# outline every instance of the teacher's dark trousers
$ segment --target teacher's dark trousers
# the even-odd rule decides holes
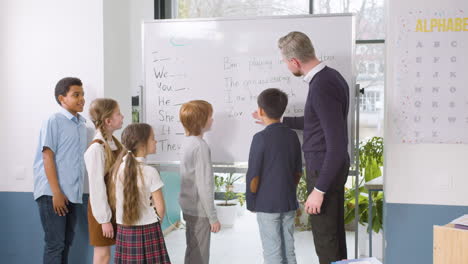
[[[320,264],[330,264],[330,262],[338,261],[343,259],[347,259],[347,255],[346,238],[344,226],[344,186],[346,182],[349,171],[349,166],[347,163],[340,171],[339,175],[336,175],[335,180],[325,194],[321,209],[321,213],[317,215],[311,215],[310,217],[315,247],[317,255],[318,255]],[[314,188],[320,173],[319,171],[310,169],[309,162],[306,160],[306,177],[307,187],[309,195]]]

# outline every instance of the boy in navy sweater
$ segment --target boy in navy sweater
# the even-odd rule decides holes
[[[250,150],[247,177],[246,195],[247,199],[247,209],[257,213],[257,217],[263,249],[264,263],[296,263],[294,247],[294,219],[298,204],[296,194],[297,185],[302,175],[302,167],[301,146],[296,132],[292,130],[280,122],[282,116],[286,108],[288,101],[287,95],[278,89],[272,88],[263,91],[258,98],[258,113],[266,128],[254,135]]]

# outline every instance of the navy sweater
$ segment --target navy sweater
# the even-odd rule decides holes
[[[340,73],[330,67],[326,67],[316,74],[309,84],[309,90],[304,111],[304,116],[300,117],[285,117],[282,122],[291,128],[303,130],[303,145],[302,147],[308,170],[314,170],[319,171],[319,177],[316,183],[315,187],[320,190],[326,192],[340,173],[343,167],[349,164],[349,157],[347,149],[348,139],[347,119],[349,107],[349,88],[345,80]]]
[[[298,182],[302,174],[302,160],[300,143],[296,132],[281,123],[275,123],[268,126],[263,130],[254,135],[250,150],[246,186],[247,184],[246,193],[247,209],[254,212],[277,213],[288,212],[292,210],[297,210],[298,206],[296,191]]]

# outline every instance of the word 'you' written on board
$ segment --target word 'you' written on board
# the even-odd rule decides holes
[[[182,141],[185,132],[179,118],[179,110],[183,103],[196,99],[203,99],[209,101],[213,106],[215,113],[215,122],[230,125],[234,123],[254,125],[251,114],[257,107],[257,96],[265,89],[274,87],[279,88],[288,94],[289,102],[285,115],[302,115],[304,111],[304,104],[307,88],[307,84],[303,82],[301,78],[294,77],[287,69],[282,58],[278,56],[252,56],[226,55],[216,60],[208,66],[199,65],[206,68],[205,74],[210,74],[210,67],[222,69],[222,73],[215,76],[211,75],[210,82],[204,84],[213,87],[210,93],[206,94],[206,87],[201,87],[204,83],[202,73],[184,70],[193,67],[193,61],[187,61],[181,57],[166,57],[159,51],[153,51],[151,84],[148,88],[148,96],[151,96],[155,111],[153,119],[149,121],[154,128],[158,142],[158,153],[172,152],[180,154]],[[322,56],[321,60],[334,61],[334,56]],[[212,130],[211,135],[217,132]],[[301,86],[305,89],[297,89]]]

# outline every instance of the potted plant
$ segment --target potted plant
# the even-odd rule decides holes
[[[218,219],[223,227],[232,227],[234,224],[236,216],[237,208],[236,194],[234,192],[230,191],[226,191],[224,194],[224,201],[220,202],[219,201],[216,203],[216,207],[218,218]]]
[[[228,177],[226,178],[224,182],[226,190],[226,191],[230,191],[233,192],[234,188],[234,183],[237,181],[242,178],[242,176],[238,176],[234,177],[234,173],[230,173]]]
[[[360,166],[359,171],[361,176],[364,176],[365,182],[367,182],[378,177],[382,175],[381,167],[383,166],[383,137],[372,137],[371,139],[365,142],[361,142],[359,149],[359,162]]]
[[[235,176],[232,172],[226,177],[219,175],[215,175],[215,188],[216,186],[215,194],[216,206],[219,220],[223,227],[232,227],[236,216],[239,211],[238,204],[239,199],[243,204],[245,200],[243,193],[234,193],[234,183],[243,177],[241,176]],[[224,187],[224,193],[222,190]]]
[[[365,142],[361,142],[359,149],[359,159],[360,165],[359,172],[360,178],[357,191],[358,191],[358,203],[357,205],[359,217],[360,230],[367,230],[367,233],[371,231],[375,232],[375,241],[377,245],[380,244],[378,234],[383,228],[383,192],[372,192],[373,205],[372,216],[372,227],[368,226],[369,195],[367,190],[364,186],[365,183],[382,175],[381,167],[383,166],[383,138],[379,137],[374,137]],[[355,198],[356,192],[355,182],[353,181],[352,188],[345,188],[345,224],[352,224],[355,220],[355,214],[356,202]],[[364,240],[359,243],[361,247],[365,247],[360,252],[366,252],[365,248],[368,244],[367,240],[366,232],[361,232],[360,238]],[[375,250],[379,250],[382,246],[377,246]]]
[[[222,192],[222,188],[225,184],[225,180],[224,177],[216,175],[215,176],[214,182],[215,186],[215,200],[223,200],[224,198],[224,192]]]
[[[224,177],[216,175],[215,176],[214,180],[215,186],[215,192],[221,192],[221,187],[224,186]]]
[[[220,175],[215,175],[214,183],[215,185],[215,200],[224,200],[224,196],[227,191],[229,191],[233,192],[234,190],[234,183],[241,179],[243,177],[241,176],[236,176],[235,177],[233,173],[230,173],[229,176],[225,177]]]
[[[375,233],[379,233],[383,228],[383,192],[373,192],[372,195],[373,202],[372,219],[372,229]],[[359,224],[366,226],[368,223],[368,212],[369,204],[368,193],[362,183],[358,190],[359,192],[358,206],[359,220]],[[356,191],[355,188],[345,188],[345,224],[348,224],[355,220],[355,215],[354,208],[356,207],[355,200],[355,195]]]
[[[245,193],[236,193],[236,195],[238,203],[238,209],[237,213],[239,217],[240,216],[244,215],[245,210],[246,210],[244,206],[245,204]]]
[[[297,198],[299,203],[299,207],[297,211],[296,210],[295,223],[295,227],[300,230],[303,231],[307,230],[311,230],[311,226],[310,219],[309,215],[304,211],[304,204],[308,198],[308,194],[307,187],[305,179],[306,179],[305,171],[304,169],[304,174],[301,178],[298,185],[297,190]]]

